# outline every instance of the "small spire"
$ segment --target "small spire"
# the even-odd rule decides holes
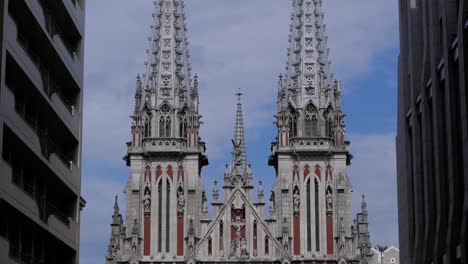
[[[137,116],[138,112],[140,111],[142,94],[142,84],[141,79],[139,73],[137,76],[136,84],[135,99],[135,103],[134,116]]]
[[[121,223],[121,219],[120,210],[118,204],[118,196],[115,196],[114,209],[114,213],[112,217],[113,221],[113,225],[120,225]]]

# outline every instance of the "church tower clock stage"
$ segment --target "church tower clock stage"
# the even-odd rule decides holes
[[[211,195],[210,203],[201,178],[202,167],[209,165],[205,145],[199,133],[201,122],[198,76],[192,75],[186,30],[183,0],[156,0],[148,58],[144,74],[136,80],[134,112],[132,116],[131,136],[125,160],[131,171],[125,189],[127,214],[122,216],[116,199],[112,218],[110,242],[105,259],[105,264],[177,263],[367,263],[371,255],[366,203],[363,198],[362,212],[357,215],[356,222],[352,223],[351,200],[352,189],[347,172],[352,157],[348,149],[350,142],[346,141],[341,85],[331,74],[322,9],[322,0],[294,0],[286,72],[279,78],[277,90],[277,111],[275,118],[278,136],[272,144],[268,162],[275,170],[274,185],[267,198],[261,181],[254,189],[255,178],[247,158],[241,93],[237,94],[237,108],[232,141],[232,159],[215,183]],[[208,214],[208,206],[212,207],[213,217]]]

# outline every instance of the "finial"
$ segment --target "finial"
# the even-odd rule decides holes
[[[114,214],[118,214],[119,212],[118,200],[118,196],[116,194],[115,198],[114,209]]]

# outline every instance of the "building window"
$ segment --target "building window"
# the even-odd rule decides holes
[[[295,110],[291,107],[289,109],[289,121],[290,137],[296,137],[297,135],[297,115]]]
[[[256,256],[257,256],[257,222],[258,221],[254,220],[253,227],[253,255]]]
[[[307,182],[306,188],[306,192],[307,218],[307,251],[311,252],[311,193],[310,178]]]
[[[223,244],[224,244],[223,240],[224,232],[224,227],[222,219],[219,224],[219,246],[220,250],[223,250],[224,246]]]
[[[314,106],[313,105],[309,105],[306,109],[305,116],[305,136],[308,137],[316,137],[318,134],[318,127],[317,112]]]
[[[333,125],[331,117],[329,117],[326,122],[326,133],[327,137],[333,138],[333,130],[332,123]]]
[[[163,105],[160,110],[160,114],[159,131],[160,132],[159,135],[161,137],[171,137],[171,121],[170,110],[169,106],[165,105]]]
[[[269,255],[269,240],[268,236],[265,236],[265,255]]]
[[[210,236],[208,239],[208,256],[212,256],[212,239]]]
[[[316,250],[317,252],[320,251],[320,227],[319,208],[319,185],[317,179],[315,179],[315,222],[316,241]]]
[[[180,113],[179,118],[179,133],[181,138],[187,138],[188,119],[188,118],[185,110],[184,110]]]
[[[162,181],[160,181],[158,185],[158,219],[157,223],[158,229],[158,252],[162,252]]]
[[[170,252],[170,225],[171,227],[170,220],[170,210],[171,190],[170,183],[169,179],[167,179],[166,186],[166,252]]]

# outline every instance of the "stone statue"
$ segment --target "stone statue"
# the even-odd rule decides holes
[[[326,199],[327,213],[332,213],[333,209],[333,201],[332,194],[330,190],[328,190],[326,195]]]
[[[262,181],[260,181],[259,184],[257,198],[258,196],[258,201],[259,203],[263,203],[264,201],[264,187],[263,189]]]
[[[243,238],[240,244],[240,258],[243,259],[248,259],[250,254],[249,253],[247,249],[247,241],[244,239]]]
[[[150,187],[148,182],[147,181],[145,185],[144,198],[144,212],[146,213],[150,213],[151,211],[151,192]]]
[[[294,189],[293,198],[293,209],[294,213],[299,213],[300,209],[300,198],[299,189],[296,187],[295,191]]]
[[[184,192],[181,186],[179,186],[178,191],[178,213],[183,215],[185,206],[185,201]]]
[[[234,160],[236,164],[241,164],[242,162],[242,155],[241,142],[236,143],[234,140],[232,140],[234,153]]]
[[[218,203],[219,201],[219,192],[218,188],[217,181],[215,181],[214,184],[212,195],[213,203]]]

